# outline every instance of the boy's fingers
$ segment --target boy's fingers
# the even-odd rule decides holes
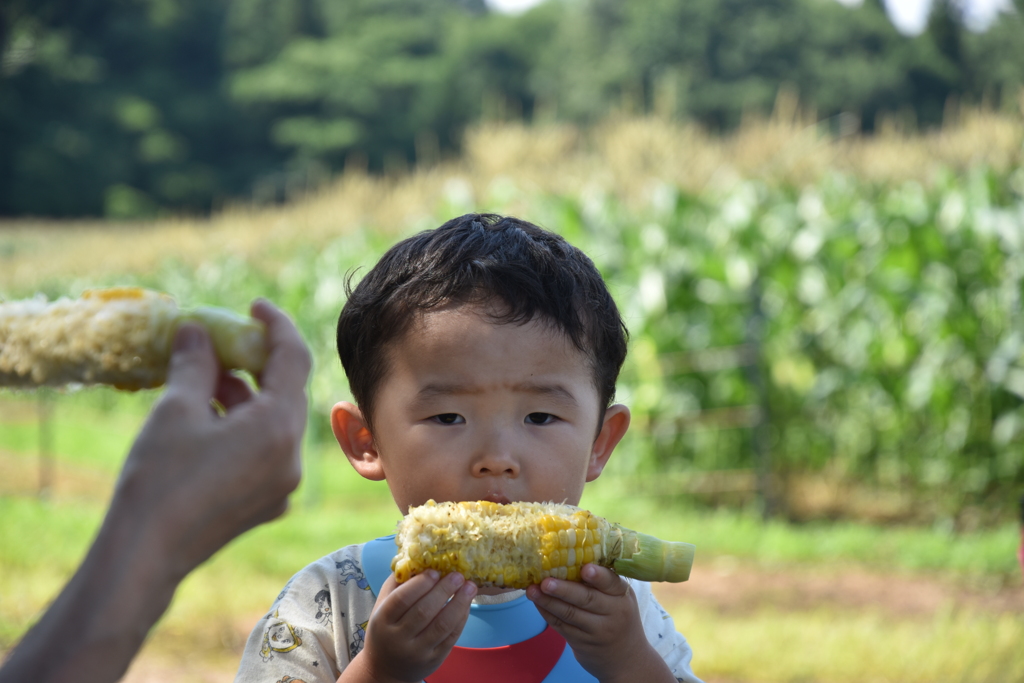
[[[398,584],[393,573],[383,583],[373,607],[371,613],[376,612],[378,608],[389,594],[394,591]]]
[[[469,607],[476,595],[476,585],[467,581],[444,606],[434,622],[436,632],[440,637],[440,641],[434,646],[446,652],[452,649],[459,639],[469,617]]]
[[[435,586],[438,582],[440,576],[433,569],[411,578],[399,586],[395,580],[393,575],[386,581],[375,606],[375,613],[378,606],[382,616],[390,622],[397,622],[406,617]],[[389,587],[389,582],[393,583],[393,587]]]
[[[608,614],[608,603],[604,596],[615,598],[624,596],[629,589],[626,582],[609,570],[595,565],[585,565],[584,570],[588,567],[596,571],[594,579],[600,586],[550,578],[546,578],[538,586],[532,586],[527,589],[527,596],[539,608],[543,608],[557,618],[567,623],[575,623],[582,614]],[[584,577],[591,572],[585,570]],[[604,576],[605,571],[611,576]]]
[[[551,598],[585,609],[591,609],[591,604],[601,596],[594,587],[579,582],[560,580],[549,577],[543,580],[539,587],[542,595]]]
[[[434,646],[442,640],[444,635],[439,633],[438,622],[438,617],[449,601],[466,582],[460,573],[455,572],[440,578],[422,598],[406,612],[405,617],[421,625],[417,630],[418,633],[427,633],[430,646]]]
[[[266,300],[258,299],[251,306],[251,316],[265,323],[267,331],[268,359],[259,379],[261,388],[287,396],[296,396],[304,393],[306,382],[311,369],[311,357],[306,345],[294,324],[286,315]]]
[[[580,613],[578,609],[567,603],[543,594],[538,587],[536,594],[530,598],[534,603],[538,611],[548,624],[565,637],[571,632],[579,631],[579,627],[575,624],[575,620]]]
[[[166,384],[167,392],[192,397],[204,408],[209,401],[213,397],[220,371],[218,362],[207,331],[201,326],[193,323],[185,323],[178,328],[174,337]]]
[[[376,600],[371,610],[371,614],[376,614],[381,607],[381,606],[386,604],[386,598],[401,586],[396,581],[395,574],[391,574],[382,585]]]
[[[610,569],[593,564],[585,564],[581,570],[581,576],[585,583],[608,595],[615,596],[623,596],[628,592],[629,588],[628,583],[616,574]]]
[[[535,605],[538,611],[549,625],[557,630],[565,628],[567,624],[553,614],[541,604],[537,603]]]

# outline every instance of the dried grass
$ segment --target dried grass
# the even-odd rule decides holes
[[[950,108],[944,128],[920,134],[906,131],[896,118],[882,123],[876,135],[841,135],[852,121],[821,121],[799,107],[795,97],[783,91],[770,119],[750,117],[730,136],[712,136],[696,125],[657,118],[614,118],[588,131],[560,124],[530,126],[512,122],[482,123],[466,133],[461,157],[399,175],[373,177],[358,169],[348,169],[327,186],[284,206],[233,205],[209,217],[173,217],[147,222],[0,220],[0,294],[22,295],[49,282],[101,278],[105,275],[150,272],[169,257],[194,265],[212,256],[232,254],[259,265],[274,266],[297,243],[322,244],[341,234],[366,225],[383,234],[402,234],[428,225],[432,216],[496,207],[510,213],[526,213],[538,196],[600,191],[615,196],[628,206],[647,202],[654,188],[668,183],[693,194],[740,177],[800,187],[837,171],[871,183],[931,182],[940,168],[958,172],[981,164],[1000,171],[1024,162],[1024,117],[1019,113]]]

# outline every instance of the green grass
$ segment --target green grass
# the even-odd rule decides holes
[[[345,478],[340,456],[323,468],[330,473],[328,482],[338,482],[337,492],[314,506],[303,502],[306,492],[300,487],[287,514],[277,521],[258,527],[229,545],[187,579],[179,590],[172,608],[158,629],[207,643],[210,638],[219,643],[218,624],[239,614],[253,614],[266,608],[289,577],[305,565],[339,547],[389,533],[401,515],[384,487],[367,484],[361,491],[355,473]],[[81,560],[102,519],[106,504],[104,500],[49,501],[27,496],[0,496],[0,651],[10,646],[24,631],[64,583]]]
[[[695,507],[683,497],[644,497],[629,488],[628,480],[611,473],[588,485],[582,504],[618,522],[668,538],[684,539],[696,543],[700,554],[733,556],[765,564],[810,563],[856,563],[883,570],[921,571],[1010,579],[1019,574],[1014,553],[1019,535],[1014,524],[958,534],[936,527],[885,527],[852,521],[818,522],[795,525],[780,521],[762,522],[753,511],[730,509],[709,510]],[[245,564],[260,554],[255,548],[265,544],[311,559],[340,545],[339,539],[357,539],[366,537],[366,523],[355,533],[350,532],[353,516],[373,520],[374,533],[387,533],[398,515],[384,485],[364,481],[353,472],[333,441],[306,444],[304,478],[287,521],[264,527],[236,545],[251,549],[236,558]],[[58,396],[54,403],[54,448],[58,462],[86,467],[115,476],[155,394],[142,394],[111,398],[101,391]],[[36,457],[39,433],[33,396],[0,397],[0,448],[26,460]],[[13,542],[18,533],[32,535],[45,526],[71,530],[61,520],[65,513],[59,503],[0,500],[21,510],[5,510],[0,527],[4,540],[0,561],[5,564],[23,551]],[[290,554],[287,564],[297,569],[299,561]],[[84,515],[87,508],[76,502],[75,513]],[[115,410],[103,401],[120,401]],[[629,459],[630,453],[616,453],[616,458]],[[319,546],[317,538],[334,539]]]
[[[935,622],[917,617],[903,619],[872,612],[848,612],[827,608],[793,613],[760,606],[739,614],[680,603],[666,605],[696,651],[695,669],[708,681],[754,681],[758,683],[900,681],[908,683],[1019,680],[1024,673],[1024,653],[1018,646],[1024,636],[1024,618],[948,611]],[[150,650],[172,656],[182,653],[229,662],[239,650],[247,630],[261,617],[287,579],[301,567],[338,547],[389,532],[400,514],[383,486],[358,479],[338,454],[322,453],[325,497],[318,505],[304,505],[301,491],[291,511],[279,521],[259,527],[230,545],[183,582],[169,611],[155,630]],[[778,522],[764,527],[751,516],[707,513],[609,497],[610,486],[588,492],[589,503],[623,521],[665,536],[690,539],[698,544],[698,564],[722,554],[779,567],[788,563],[829,564],[854,561],[858,554],[874,552],[874,558],[890,558],[909,573],[920,555],[930,558],[929,571],[958,571],[956,560],[945,566],[932,551],[942,536],[929,530],[871,528],[857,525],[791,527]],[[78,563],[102,516],[103,502],[66,504],[27,498],[0,498],[0,649],[6,649],[20,636]],[[981,566],[992,580],[1009,580],[994,562]],[[963,538],[952,544],[980,545],[975,538]],[[879,560],[866,562],[877,571],[888,565]]]
[[[706,680],[766,683],[892,681],[991,682],[1024,677],[1024,618],[951,611],[936,621],[915,617],[895,618],[877,612],[840,610],[834,607],[792,612],[757,605],[741,614],[719,612],[705,606],[674,602],[666,605],[696,651],[695,668]],[[389,533],[400,515],[384,484],[361,480],[332,442],[306,445],[304,480],[287,515],[236,540],[186,579],[169,610],[154,631],[146,652],[173,660],[186,654],[229,672],[248,631],[264,613],[288,578],[302,567],[341,546]],[[1020,580],[1014,558],[1017,536],[1013,526],[957,535],[930,528],[890,528],[851,522],[792,525],[781,522],[762,523],[752,512],[698,509],[684,500],[637,496],[628,489],[628,480],[612,473],[587,486],[583,504],[616,521],[664,537],[690,541],[698,545],[697,564],[710,563],[722,556],[783,570],[788,566],[866,566],[874,571],[964,579],[988,586],[1017,585]],[[41,500],[31,495],[0,496],[0,651],[8,648],[21,636],[77,566],[100,522],[106,503],[103,491],[90,498]],[[112,480],[153,397],[140,395],[113,409],[86,391],[56,398],[55,450],[57,466],[94,471]],[[22,395],[0,399],[0,449],[19,461],[30,462],[37,456],[36,398]]]
[[[860,564],[877,571],[929,572],[1000,582],[1017,580],[1020,571],[1014,555],[1020,535],[1015,524],[958,534],[931,527],[887,527],[852,521],[820,522],[792,524],[781,521],[763,522],[755,512],[735,509],[700,510],[684,499],[637,497],[622,480],[611,476],[590,484],[582,503],[609,518],[662,537],[686,540],[698,546],[697,562],[704,555],[728,555],[768,565],[807,563]]]
[[[52,450],[66,463],[88,466],[107,473],[116,474],[157,393],[143,392],[128,394],[104,388],[92,388],[68,393],[49,390],[37,393],[0,393],[0,449],[25,454],[38,452],[40,442],[41,414],[47,412]]]
[[[101,520],[102,505],[72,505],[42,501],[32,498],[0,497],[0,650],[9,646],[53,597],[80,562]]]

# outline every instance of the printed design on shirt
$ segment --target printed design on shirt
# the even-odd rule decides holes
[[[324,588],[317,593],[313,599],[317,609],[315,616],[316,621],[321,624],[328,624],[333,630],[331,596],[328,585],[324,585]]]
[[[276,599],[278,602],[286,595],[290,588],[293,582],[295,577],[290,578],[283,587]]]
[[[346,559],[339,562],[335,562],[337,571],[339,571],[342,585],[346,585],[351,581],[356,581],[357,586],[363,590],[370,591],[370,586],[360,566],[353,559]]]
[[[285,676],[275,683],[306,683],[302,679],[298,679],[287,675]]]
[[[366,631],[365,630],[368,624],[368,620],[357,625],[350,640],[350,659],[354,659],[364,647]]]
[[[301,636],[302,630],[294,627],[286,621],[279,618],[277,610],[269,617],[264,632],[260,654],[264,662],[269,662],[274,658],[274,654],[288,652],[297,648],[302,644]]]

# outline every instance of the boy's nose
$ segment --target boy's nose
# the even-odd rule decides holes
[[[517,442],[514,429],[498,420],[494,420],[488,427],[477,432],[477,439],[473,445],[473,458],[471,466],[473,475],[479,477],[497,476],[512,477],[518,477],[520,470],[520,464],[516,449]]]
[[[475,476],[485,477],[486,476],[502,476],[517,477],[519,473],[519,465],[517,460],[507,453],[488,451],[475,459],[472,469]]]

